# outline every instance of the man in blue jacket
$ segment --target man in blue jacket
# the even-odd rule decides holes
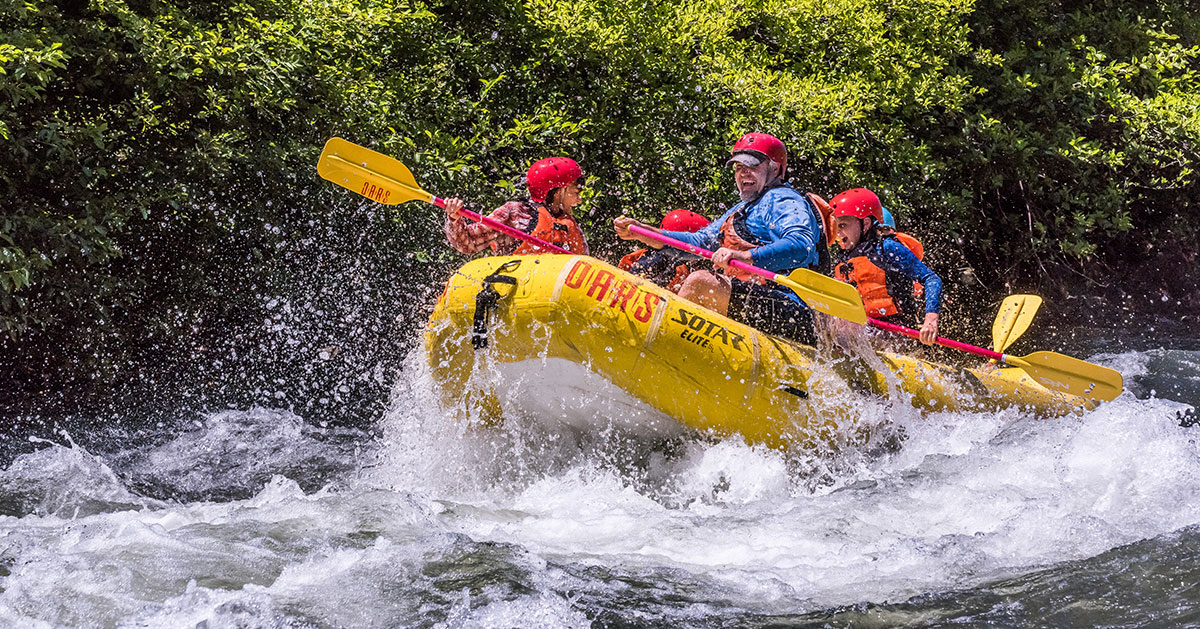
[[[729,266],[733,259],[777,273],[786,274],[797,268],[807,268],[827,274],[829,262],[821,218],[804,193],[784,182],[787,165],[787,152],[781,140],[766,134],[749,132],[736,143],[727,164],[732,167],[741,201],[709,226],[694,233],[659,230],[625,217],[616,218],[614,224],[618,237],[639,241],[660,250],[663,243],[631,233],[628,226],[636,224],[690,244],[714,251],[712,262],[717,272],[697,271],[688,276],[679,292],[679,296],[768,333],[784,336],[808,343],[814,342],[811,310],[790,290]]]

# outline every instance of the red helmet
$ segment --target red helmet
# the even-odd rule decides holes
[[[527,172],[527,183],[532,201],[541,204],[552,190],[563,187],[583,177],[582,170],[575,160],[565,157],[550,157],[535,162]]]
[[[833,217],[848,216],[862,219],[873,216],[876,222],[882,222],[883,216],[883,209],[880,201],[876,194],[865,188],[855,188],[839,194],[831,200],[830,205]]]
[[[783,177],[786,173],[787,163],[787,151],[782,141],[772,135],[761,133],[747,133],[738,140],[731,152],[731,157],[726,165],[732,165],[735,161],[754,167],[761,163],[762,159],[769,159],[780,167],[779,176]],[[740,155],[747,155],[757,158],[756,163],[750,163],[744,159],[738,159]]]
[[[675,209],[664,216],[660,226],[662,230],[672,231],[695,232],[709,225],[710,221],[704,217],[694,212],[684,209]]]

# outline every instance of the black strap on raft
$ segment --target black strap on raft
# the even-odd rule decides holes
[[[802,399],[808,399],[809,395],[807,391],[794,386],[784,384],[786,385],[781,386],[781,390],[796,396]]]
[[[485,349],[488,345],[487,337],[490,314],[497,306],[501,298],[499,292],[495,290],[494,284],[498,283],[516,286],[516,278],[501,274],[519,266],[521,260],[512,260],[502,265],[492,274],[486,277],[482,283],[484,288],[476,295],[476,305],[473,323],[472,344],[475,350]]]

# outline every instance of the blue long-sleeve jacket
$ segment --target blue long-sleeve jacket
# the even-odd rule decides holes
[[[824,243],[825,239],[820,221],[815,210],[803,194],[785,183],[769,190],[747,208],[745,202],[740,202],[706,227],[694,233],[670,231],[664,232],[667,236],[710,250],[719,248],[721,240],[721,227],[730,216],[741,209],[746,208],[746,225],[757,241],[764,243],[752,251],[754,265],[776,273],[797,268],[817,268],[819,261],[818,243]]]
[[[924,288],[926,313],[940,313],[942,290],[942,281],[939,276],[919,260],[913,252],[895,238],[880,238],[877,244],[857,247],[851,251],[851,255],[862,255],[889,275],[898,274],[922,284]],[[897,294],[889,286],[889,293]]]

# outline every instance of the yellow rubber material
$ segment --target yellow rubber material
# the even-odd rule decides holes
[[[818,357],[816,349],[770,336],[677,297],[666,290],[597,259],[584,256],[484,257],[467,263],[449,280],[425,331],[427,357],[445,406],[461,409],[471,405],[484,415],[501,413],[494,385],[476,385],[472,373],[483,359],[505,363],[556,357],[584,365],[631,395],[686,426],[720,436],[740,433],[750,442],[779,447],[822,440],[856,419],[856,404],[864,394],[906,398],[918,409],[975,411],[1021,406],[1043,415],[1062,415],[1092,407],[1090,401],[1045,389],[1017,368],[956,369],[902,355],[878,353],[879,361],[831,361]],[[487,321],[487,348],[475,350],[471,341],[477,299],[486,278],[496,273],[514,278],[515,284],[492,282],[499,298]]]

